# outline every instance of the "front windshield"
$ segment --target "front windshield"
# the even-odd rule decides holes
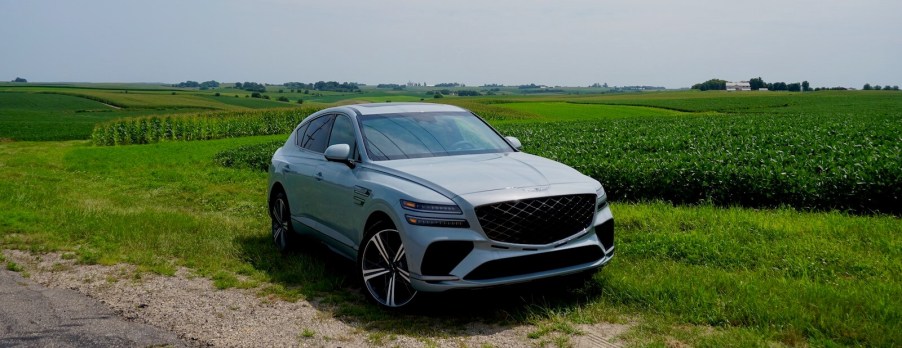
[[[510,152],[514,150],[501,137],[476,116],[467,112],[424,112],[416,113],[369,115],[359,117],[369,159],[377,161],[386,160],[446,156],[468,154]]]

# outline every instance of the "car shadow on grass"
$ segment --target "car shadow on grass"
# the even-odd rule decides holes
[[[397,311],[383,309],[367,300],[355,275],[355,263],[332,252],[315,240],[303,240],[298,248],[284,254],[277,251],[269,235],[261,235],[237,240],[242,257],[256,270],[265,273],[272,285],[262,290],[262,296],[275,296],[287,300],[305,299],[318,309],[353,326],[393,334],[402,334],[416,337],[427,336],[453,337],[473,335],[472,325],[484,324],[477,331],[483,335],[504,330],[514,325],[531,324],[579,309],[588,303],[597,302],[602,295],[602,285],[589,274],[555,278],[514,285],[475,290],[463,290],[440,293],[420,293],[413,308]]]

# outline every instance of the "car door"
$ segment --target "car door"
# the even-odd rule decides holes
[[[325,115],[317,118],[308,123],[302,134],[298,133],[295,150],[291,152],[288,165],[284,168],[285,176],[285,188],[290,197],[292,216],[308,226],[316,228],[316,226],[310,226],[309,220],[318,220],[316,212],[318,207],[319,198],[316,196],[321,193],[316,188],[318,180],[316,176],[318,168],[325,160],[322,154],[326,147],[334,119],[334,115]]]
[[[317,189],[321,190],[319,204],[317,211],[326,226],[341,234],[333,237],[349,247],[355,247],[359,232],[355,230],[359,224],[360,214],[354,213],[362,208],[354,202],[354,189],[358,182],[358,176],[359,170],[346,163],[327,161],[318,166],[317,173],[320,182]],[[357,130],[349,116],[343,115],[337,115],[332,128],[328,145],[341,144],[348,144],[351,149],[351,159],[358,159]]]

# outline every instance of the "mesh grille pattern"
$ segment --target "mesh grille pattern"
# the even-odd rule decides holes
[[[563,239],[579,232],[586,228],[591,224],[594,213],[596,195],[591,194],[546,197],[504,202],[480,206],[475,209],[479,221],[488,238],[495,241],[501,242],[523,244],[548,244]]]

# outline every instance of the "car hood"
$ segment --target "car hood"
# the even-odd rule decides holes
[[[467,155],[384,161],[376,162],[381,166],[388,168],[396,175],[425,184],[433,184],[456,195],[462,195],[479,192],[516,188],[542,187],[557,184],[583,182],[590,182],[594,180],[567,166],[558,162],[541,157],[519,152],[510,153]]]

